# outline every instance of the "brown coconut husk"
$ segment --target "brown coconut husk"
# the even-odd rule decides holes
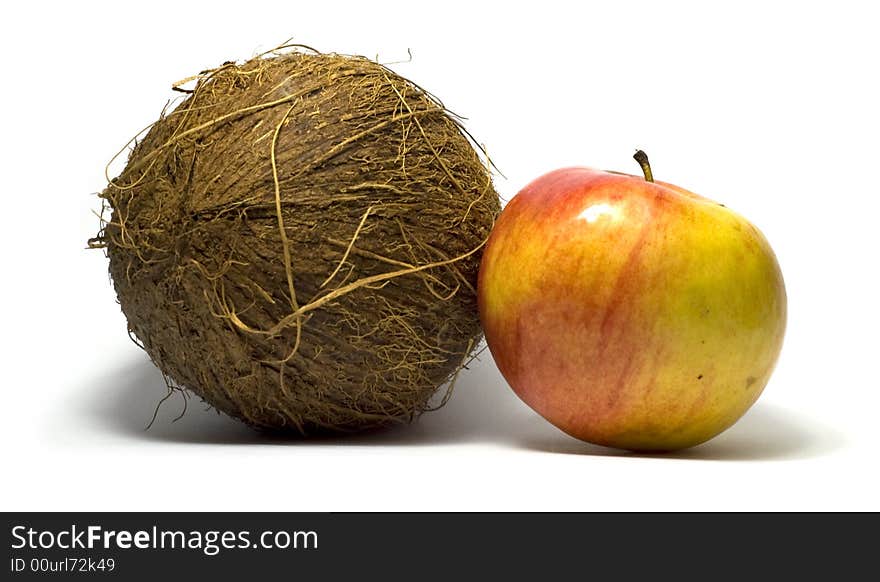
[[[476,306],[476,275],[482,247],[500,207],[489,172],[459,122],[436,98],[382,65],[365,58],[294,50],[270,52],[241,64],[229,63],[198,75],[194,89],[171,113],[163,114],[131,152],[126,167],[101,195],[112,214],[90,246],[106,248],[111,276],[130,331],[168,380],[170,388],[193,391],[214,407],[253,426],[311,434],[318,431],[352,431],[408,421],[428,409],[439,386],[450,383],[481,339]]]

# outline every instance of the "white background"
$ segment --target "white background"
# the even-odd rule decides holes
[[[2,389],[2,510],[718,510],[833,509],[878,510],[880,426],[878,236],[880,145],[877,19],[868,2],[740,2],[721,9],[711,3],[583,2],[464,3],[287,2],[215,3],[200,9],[183,2],[7,4],[0,25],[2,48],[0,142],[2,166]],[[227,60],[247,58],[291,38],[322,50],[378,56],[382,62],[413,60],[393,68],[440,96],[486,146],[505,177],[497,176],[497,189],[507,200],[538,174],[570,164],[638,172],[630,156],[637,146],[650,153],[655,176],[723,202],[751,219],[768,236],[778,255],[789,291],[789,326],[781,361],[762,398],[737,425],[711,442],[675,456],[644,457],[592,447],[561,434],[521,404],[499,375],[488,353],[460,379],[450,404],[409,427],[378,435],[312,442],[268,440],[190,400],[188,414],[174,424],[180,400],[168,402],[151,431],[143,430],[165,388],[160,375],[128,338],[101,252],[84,250],[87,238],[95,234],[105,164],[132,134],[155,119],[171,93],[170,83]]]

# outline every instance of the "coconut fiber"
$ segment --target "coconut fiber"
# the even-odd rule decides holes
[[[217,409],[256,427],[309,434],[327,431],[352,431],[409,421],[437,402],[432,397],[440,386],[449,386],[480,340],[475,290],[480,253],[500,206],[488,170],[456,118],[437,99],[384,66],[365,58],[316,53],[288,47],[240,64],[229,63],[198,75],[183,102],[160,118],[132,148],[126,166],[101,195],[109,215],[91,246],[106,249],[111,277],[131,334],[165,375],[170,390],[192,391]]]

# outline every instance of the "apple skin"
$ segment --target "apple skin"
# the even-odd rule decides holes
[[[782,346],[786,322],[786,293],[779,265],[765,237],[745,219],[720,204],[673,185],[628,175],[585,168],[562,168],[531,182],[507,204],[495,225],[484,250],[478,281],[479,312],[488,345],[503,376],[522,400],[551,423],[576,438],[596,444],[639,451],[669,451],[693,446],[712,438],[736,422],[758,398],[771,375]]]

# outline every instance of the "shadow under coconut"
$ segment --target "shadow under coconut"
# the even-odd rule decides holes
[[[842,434],[835,430],[780,406],[759,401],[733,426],[715,438],[701,445],[681,451],[651,454],[617,450],[584,443],[559,431],[553,434],[530,432],[517,444],[528,449],[565,454],[654,458],[664,459],[751,461],[804,459],[826,455],[840,448],[845,443]]]
[[[362,446],[403,445],[419,446],[464,443],[510,442],[515,436],[517,427],[533,415],[503,383],[490,357],[485,355],[460,373],[451,399],[443,408],[424,414],[412,423],[358,434],[303,437],[260,432],[215,410],[194,395],[186,397],[176,392],[157,408],[167,391],[162,375],[145,356],[127,363],[91,385],[92,394],[85,401],[85,416],[99,429],[136,439],[197,444],[240,445],[264,444],[297,446],[320,445]]]

